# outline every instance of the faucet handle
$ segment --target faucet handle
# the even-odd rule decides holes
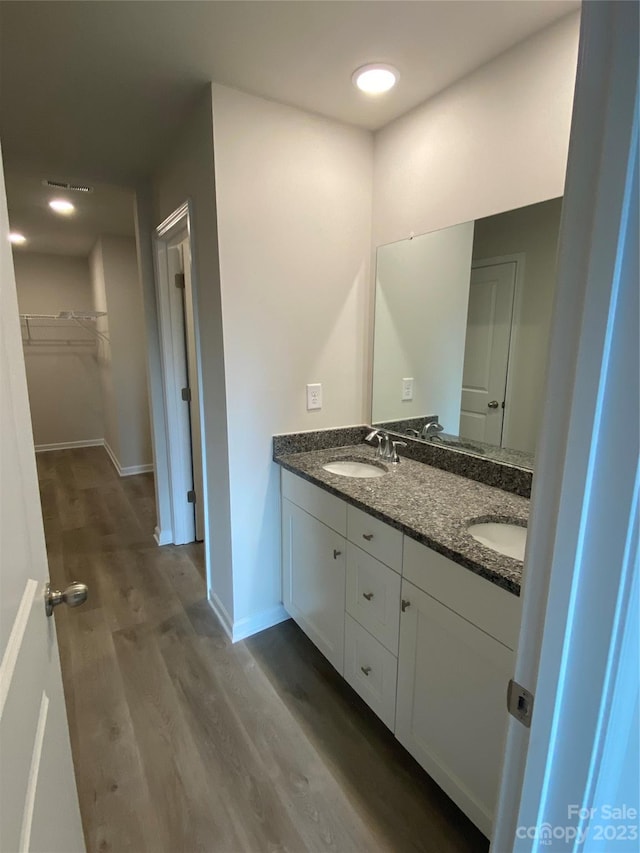
[[[401,457],[398,453],[397,448],[401,446],[407,447],[407,442],[396,440],[395,439],[392,443],[391,459],[392,463],[397,464],[399,463]]]
[[[383,453],[383,447],[384,433],[379,430],[374,429],[365,437],[364,442],[371,444],[375,438],[377,440],[376,455],[380,457]]]

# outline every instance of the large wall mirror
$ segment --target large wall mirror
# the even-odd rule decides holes
[[[532,468],[541,417],[548,344],[555,285],[556,258],[562,199],[558,198],[378,247],[377,256],[372,399],[372,423],[400,433],[461,450]]]

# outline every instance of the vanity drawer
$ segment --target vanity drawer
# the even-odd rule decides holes
[[[403,577],[459,615],[512,650],[517,647],[521,615],[521,599],[409,537],[405,537],[403,560]]]
[[[386,725],[393,731],[395,723],[395,714],[397,675],[397,658],[392,654],[349,615],[345,613],[345,658],[344,677],[352,687]]]
[[[388,567],[348,541],[347,553],[346,610],[356,620],[391,652],[397,656],[398,649],[401,577]]]
[[[347,509],[347,538],[367,552],[396,571],[401,573],[402,559],[402,542],[403,536],[401,532],[348,504]]]
[[[281,495],[341,535],[346,537],[347,524],[346,503],[342,500],[284,469],[281,469]]]

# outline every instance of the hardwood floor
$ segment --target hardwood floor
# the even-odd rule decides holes
[[[59,587],[77,579],[89,584],[90,598],[81,609],[57,608],[56,618],[77,783],[87,849],[101,853],[193,853],[352,851],[485,851],[489,843],[418,766],[291,621],[232,646],[206,601],[202,545],[157,547],[151,535],[155,522],[152,474],[119,479],[102,447],[38,454],[38,468],[52,583]]]

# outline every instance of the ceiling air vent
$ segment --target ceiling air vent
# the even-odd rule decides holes
[[[94,188],[86,185],[78,185],[60,181],[56,181],[48,179],[44,179],[42,182],[43,185],[48,187],[60,190],[71,191],[85,193],[92,193]]]

